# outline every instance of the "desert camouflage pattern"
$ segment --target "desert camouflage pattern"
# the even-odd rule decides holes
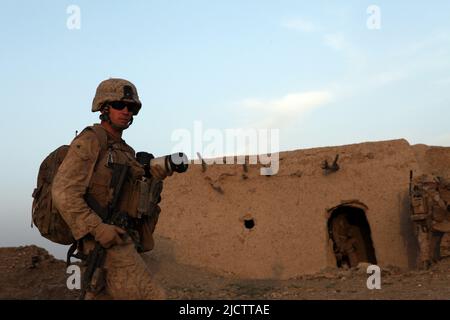
[[[360,228],[349,223],[346,214],[341,214],[332,220],[331,227],[332,236],[335,245],[334,249],[338,265],[341,267],[345,265],[350,268],[355,267],[361,262],[369,262],[369,257],[366,249],[364,246],[364,241]]]
[[[113,247],[107,250],[107,254],[104,266],[99,278],[94,278],[91,286],[91,290],[87,292],[85,300],[108,300],[112,299],[119,300],[161,300],[166,299],[165,291],[155,282],[148,267],[139,253],[135,249],[133,241],[128,237],[123,245]],[[87,253],[94,248],[95,244],[94,240],[88,240],[84,242],[84,252]]]
[[[102,222],[101,218],[88,206],[84,198],[88,188],[101,150],[100,143],[93,132],[87,132],[74,139],[70,146],[64,161],[62,162],[54,179],[52,189],[52,195],[53,203],[70,228],[72,232],[73,237],[78,240],[86,236],[97,226]]]
[[[332,231],[333,237],[335,244],[335,253],[338,261],[338,265],[343,264],[346,257],[348,259],[347,263],[349,267],[356,266],[358,262],[358,258],[356,252],[355,243],[356,241],[353,236],[352,231],[352,226],[348,222],[344,215],[338,215],[332,222]]]
[[[108,148],[104,150],[95,134],[92,130],[85,130],[72,141],[68,152],[55,177],[52,189],[53,202],[70,228],[75,239],[82,239],[79,249],[86,254],[94,248],[95,241],[91,235],[92,230],[102,222],[101,218],[88,206],[84,198],[85,194],[92,195],[102,207],[106,207],[113,195],[113,191],[110,185],[112,170],[106,166],[109,161],[129,165],[131,173],[124,185],[119,204],[120,210],[126,212],[137,221],[136,230],[143,252],[153,249],[153,234],[160,210],[151,191],[155,190],[149,186],[156,184],[153,179],[141,179],[145,173],[144,169],[135,159],[134,150],[121,139],[115,139],[107,133],[101,126],[96,124],[106,132]],[[118,299],[158,299],[163,297],[162,291],[155,287],[145,264],[129,236],[123,245],[115,246],[107,250],[105,265],[104,281],[93,280],[99,282],[93,286],[102,289],[88,294],[87,298],[105,297],[105,293],[109,298]],[[148,190],[148,194],[143,194],[142,190],[136,187],[138,178],[140,187],[145,180],[149,185],[143,190]],[[148,205],[144,211],[139,204],[143,204],[139,195],[149,198]],[[159,191],[163,188],[160,184]]]
[[[139,106],[139,110],[142,105],[138,95],[136,87],[130,82],[128,80],[116,78],[110,78],[110,79],[102,81],[97,88],[96,93],[93,100],[92,107],[92,112],[100,111],[103,105],[108,102],[121,101],[129,102],[134,103]]]
[[[40,165],[36,188],[33,192],[32,217],[33,224],[36,225],[42,236],[54,242],[65,245],[71,245],[74,241],[70,229],[53,204],[51,190],[52,189],[53,177],[55,176],[59,166],[63,161],[68,151],[69,147],[68,145],[63,145],[48,155]]]
[[[419,266],[422,268],[428,268],[432,262],[440,259],[440,247],[441,241],[445,233],[450,232],[450,214],[449,210],[450,198],[450,185],[441,178],[430,175],[422,175],[412,180],[411,206],[412,210],[411,218],[415,226],[415,232],[418,242],[420,251],[419,254]]]

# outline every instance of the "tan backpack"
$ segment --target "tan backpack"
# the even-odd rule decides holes
[[[53,180],[59,167],[66,156],[69,149],[69,145],[63,145],[52,152],[44,159],[40,166],[37,181],[37,186],[34,190],[32,196],[34,198],[32,206],[32,228],[35,224],[42,236],[49,240],[60,244],[67,245],[71,244],[75,242],[70,229],[58,211],[53,205],[51,192]],[[107,148],[107,136],[104,130],[96,126],[91,126],[83,130],[80,135],[87,130],[93,130],[99,140],[101,146],[105,151]]]

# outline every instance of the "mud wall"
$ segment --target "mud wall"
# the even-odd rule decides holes
[[[423,171],[435,170],[448,172],[449,168],[441,162],[450,163],[450,151],[446,148],[439,148],[432,152],[425,146],[411,147],[406,140],[380,141],[337,147],[331,147],[292,151],[280,153],[280,168],[278,174],[273,176],[260,176],[260,165],[248,165],[247,172],[242,165],[209,165],[204,173],[201,165],[192,165],[187,173],[174,176],[166,180],[161,204],[162,210],[156,233],[156,253],[163,251],[178,262],[205,268],[221,274],[232,274],[240,277],[285,279],[317,272],[327,267],[335,267],[336,263],[328,233],[327,224],[331,209],[344,203],[364,208],[371,230],[378,265],[394,265],[402,267],[413,267],[416,259],[417,247],[409,218],[408,190],[410,169],[419,174]],[[331,163],[338,153],[340,171],[325,175],[320,164],[326,159]]]

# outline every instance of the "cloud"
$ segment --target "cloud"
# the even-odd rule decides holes
[[[372,81],[371,83],[376,86],[382,86],[394,83],[395,82],[400,81],[408,77],[408,73],[404,71],[396,70],[398,71],[389,71],[383,72],[376,74],[372,77]]]
[[[342,33],[328,33],[322,35],[322,42],[325,46],[330,48],[336,52],[344,58],[347,62],[348,67],[346,77],[353,76],[356,74],[363,74],[367,68],[368,64],[367,58],[368,60],[367,54],[351,41],[349,40],[347,36]]]
[[[442,45],[443,43],[448,44],[450,41],[450,34],[448,31],[440,30],[441,31],[436,31],[424,38],[415,41],[409,44],[406,49],[406,52],[413,54],[417,54],[421,51],[428,50],[435,50],[437,45],[438,46]]]
[[[323,37],[323,41],[325,45],[337,51],[342,51],[349,48],[349,45],[345,38],[342,34],[336,33],[334,34],[325,34]]]
[[[317,28],[312,22],[302,19],[297,18],[299,19],[292,19],[286,20],[281,23],[282,27],[292,30],[308,33],[313,32],[317,30]]]
[[[277,99],[268,100],[252,99],[246,99],[241,101],[240,105],[254,112],[258,112],[254,116],[258,120],[251,125],[251,127],[264,128],[280,128],[288,126],[292,123],[305,115],[309,111],[320,107],[332,101],[333,99],[333,94],[328,91],[311,91],[309,92],[291,93]]]

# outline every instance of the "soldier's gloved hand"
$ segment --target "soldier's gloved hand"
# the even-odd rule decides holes
[[[152,165],[150,168],[150,174],[157,179],[162,180],[164,180],[168,175],[166,171],[159,165]]]
[[[97,241],[105,248],[109,248],[114,245],[121,244],[124,242],[120,236],[126,233],[126,231],[116,226],[104,223],[101,223],[94,229],[92,233]]]

